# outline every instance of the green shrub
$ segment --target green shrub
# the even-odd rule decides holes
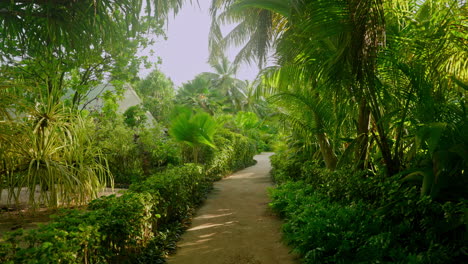
[[[325,195],[332,201],[347,204],[351,201],[362,201],[371,204],[378,202],[385,196],[388,189],[396,187],[394,181],[387,181],[382,177],[366,171],[355,171],[351,168],[347,169],[341,169],[333,171],[323,168],[312,162],[308,161],[302,164],[299,180],[300,178],[316,189],[316,191]]]
[[[462,263],[466,255],[466,218],[467,202],[441,204],[426,197],[420,198],[414,187],[410,188],[401,187],[395,179],[389,179],[374,187],[376,193],[386,193],[372,203],[365,199],[352,200],[360,195],[346,195],[340,198],[335,192],[331,197],[326,189],[330,187],[336,191],[341,190],[353,194],[353,188],[337,188],[338,184],[326,185],[317,187],[304,181],[288,182],[271,191],[272,202],[270,206],[286,220],[283,228],[285,239],[304,260],[304,263]],[[345,202],[344,197],[353,198]]]
[[[159,171],[170,165],[180,165],[182,161],[180,148],[178,144],[163,132],[165,128],[159,126],[155,126],[155,127],[147,129],[141,131],[139,135],[138,145],[142,154],[148,156],[144,156],[145,160],[143,162],[143,167],[144,169],[146,164],[150,169],[145,172],[149,175],[157,171]]]
[[[164,128],[157,126],[150,128],[141,127],[137,132],[125,126],[120,118],[118,118],[112,122],[102,122],[98,124],[98,128],[95,134],[95,138],[98,145],[103,151],[108,161],[110,170],[114,176],[114,180],[116,184],[121,184],[128,185],[132,183],[141,181],[155,172],[163,169],[169,165],[179,165],[181,162],[181,154],[180,147],[170,138],[163,132]]]
[[[219,131],[215,137],[215,143],[218,147],[207,154],[208,158],[207,166],[207,172],[208,174],[218,178],[240,169],[247,167],[254,164],[253,156],[256,154],[256,145],[254,141],[242,135],[224,129],[224,130]]]
[[[271,194],[273,200],[271,207],[286,218],[287,220],[283,227],[286,241],[294,247],[294,251],[303,256],[305,263],[340,263],[366,261],[364,256],[361,260],[357,250],[361,244],[365,244],[368,237],[377,234],[380,228],[379,222],[370,214],[365,206],[361,203],[355,204],[351,206],[342,206],[338,204],[330,202],[325,196],[315,193],[314,188],[301,181],[297,182],[287,183],[272,191]],[[380,251],[384,252],[389,245],[378,245]]]
[[[147,118],[146,113],[142,106],[138,105],[136,105],[128,108],[123,114],[124,118],[124,122],[128,127],[133,128],[140,127],[144,126],[147,121]]]
[[[91,225],[86,221],[73,221],[75,214],[66,216],[61,222],[53,222],[47,225],[42,225],[36,230],[30,230],[26,232],[21,229],[14,232],[8,233],[4,236],[5,243],[2,243],[0,247],[0,261],[3,263],[102,263],[104,256],[101,251],[101,244],[103,236],[99,230],[99,225]],[[66,222],[74,222],[73,225],[62,226]],[[83,216],[77,219],[83,220],[87,215]]]
[[[178,167],[173,167],[152,176],[140,183],[132,185],[130,190],[137,192],[148,192],[154,197],[159,197],[159,202],[155,209],[160,216],[159,224],[164,224],[178,222],[187,218],[190,210],[201,203],[211,189],[213,181],[206,177],[202,167],[194,164],[188,164]]]
[[[279,184],[287,181],[292,180],[296,181],[301,179],[302,175],[302,168],[303,164],[308,160],[300,156],[292,156],[285,152],[280,152],[275,154],[270,157],[272,168],[272,177],[275,182]]]
[[[153,237],[152,225],[153,215],[152,207],[158,203],[157,199],[153,199],[153,197],[147,193],[141,193],[127,192],[119,197],[113,195],[94,200],[89,205],[89,209],[92,210],[92,214],[96,219],[101,233],[105,234],[103,241],[103,246],[107,249],[111,250],[113,254],[119,254],[123,252],[138,252],[140,248],[144,248]]]
[[[211,189],[216,176],[250,165],[255,151],[253,142],[238,134],[227,132],[225,136],[218,138],[219,142],[226,142],[228,145],[220,145],[216,152],[210,153],[212,160],[207,167],[212,170],[209,174],[201,165],[189,164],[174,167],[170,165],[164,170],[133,184],[126,193],[118,197],[114,195],[97,199],[90,203],[87,210],[64,210],[57,215],[52,222],[35,230],[10,232],[4,236],[4,241],[0,243],[0,263],[112,263],[163,263],[166,252],[175,250],[177,241],[188,223],[195,207],[203,201]],[[227,156],[220,156],[223,152]]]

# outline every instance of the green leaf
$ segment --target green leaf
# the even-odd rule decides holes
[[[285,17],[289,17],[290,15],[290,1],[288,0],[253,0],[255,1],[249,0],[243,0],[245,1],[240,1],[232,6],[232,10],[235,11],[241,11],[246,8],[256,8],[268,10],[281,15]]]
[[[445,123],[437,122],[439,123],[431,123],[422,125],[418,130],[417,135],[418,140],[420,144],[424,141],[427,145],[428,149],[428,154],[431,156],[438,147],[439,142],[446,128],[447,124]]]

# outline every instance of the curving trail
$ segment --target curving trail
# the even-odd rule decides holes
[[[244,169],[214,184],[214,189],[202,207],[198,210],[191,227],[182,237],[176,254],[168,258],[168,263],[173,264],[281,264],[298,263],[295,257],[289,253],[289,249],[281,242],[281,234],[280,230],[281,222],[268,208],[269,200],[266,189],[272,185],[269,173],[271,166],[268,158],[273,153],[264,153],[254,157],[259,162],[254,166]]]

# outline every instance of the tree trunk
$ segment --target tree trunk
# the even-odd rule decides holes
[[[327,169],[334,170],[336,169],[337,162],[337,158],[330,144],[327,136],[323,131],[323,123],[321,118],[316,114],[314,114],[314,117],[316,125],[318,131],[316,134],[316,136],[318,140],[319,147]]]
[[[369,131],[370,117],[370,110],[367,104],[367,100],[364,98],[362,98],[359,103],[359,114],[358,119],[357,130],[358,138],[360,138],[356,155],[356,160],[357,168],[362,169],[366,169],[369,136],[368,135]]]

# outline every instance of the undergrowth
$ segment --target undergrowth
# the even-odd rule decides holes
[[[255,145],[245,137],[232,133],[226,132],[225,144],[210,155],[211,161],[206,165],[188,164],[177,166],[169,166],[165,169],[131,185],[129,190],[119,197],[113,195],[96,199],[89,204],[87,210],[63,210],[48,224],[41,226],[37,229],[25,231],[21,229],[5,234],[0,242],[0,262],[8,264],[19,263],[158,263],[164,263],[166,255],[176,250],[176,242],[189,224],[195,208],[201,204],[212,188],[213,182],[228,173],[252,164]]]
[[[468,209],[466,200],[435,200],[428,196],[421,196],[416,186],[402,182],[398,176],[385,177],[365,172],[354,172],[346,170],[329,171],[309,162],[300,163],[282,158],[277,156],[271,159],[275,170],[273,176],[278,184],[277,188],[269,190],[272,200],[270,207],[286,220],[282,228],[285,241],[292,246],[294,252],[301,256],[304,263],[464,263],[467,259],[467,220]]]

